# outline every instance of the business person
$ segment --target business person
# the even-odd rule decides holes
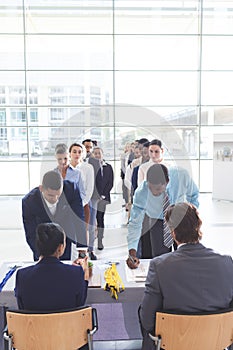
[[[64,231],[61,226],[55,223],[45,223],[38,225],[36,235],[36,243],[40,260],[34,265],[17,270],[15,293],[17,299],[18,305],[20,309],[35,310],[52,311],[71,308],[84,305],[86,300],[89,274],[87,258],[82,261],[83,268],[80,266],[81,260],[78,259],[73,262],[76,266],[65,264],[59,260],[65,251],[66,243],[66,236]]]
[[[106,209],[106,205],[111,203],[111,198],[110,193],[112,189],[114,180],[114,175],[112,166],[103,159],[103,149],[97,146],[93,150],[93,154],[94,158],[98,160],[100,165],[99,173],[97,174],[96,181],[96,185],[100,198],[97,204],[97,212],[96,216],[97,222],[97,227],[98,249],[103,251],[104,247],[103,243],[104,229],[105,225],[104,224],[104,218]]]
[[[70,309],[84,305],[86,300],[88,284],[89,273],[87,257],[82,260],[76,259],[72,265],[64,264],[58,259],[63,255],[66,244],[66,237],[64,231],[59,224],[51,223],[44,223],[37,226],[36,242],[40,259],[35,265],[23,268],[17,271],[16,279],[15,292],[19,309],[23,309],[35,311],[43,311],[52,312],[60,310]],[[79,350],[87,350],[89,346],[84,346]]]
[[[149,232],[149,240],[151,249],[151,253],[153,257],[170,252],[172,243],[169,246],[164,243],[164,223],[165,203],[167,203],[167,199],[166,188],[169,181],[168,170],[164,164],[153,164],[149,169],[147,173],[147,180],[142,183],[136,190],[134,195],[132,208],[128,226],[128,233],[127,237],[129,254],[129,258],[127,261],[128,266],[133,269],[137,268],[140,262],[136,255],[137,249],[143,226],[144,216],[146,215],[148,219],[148,226],[145,230],[145,232]]]
[[[59,172],[53,171],[49,171],[43,175],[42,184],[29,192],[22,200],[22,209],[23,223],[27,242],[33,253],[34,260],[38,260],[39,256],[36,246],[36,229],[39,223],[54,222],[60,224],[66,233],[66,247],[64,253],[60,258],[63,260],[72,260],[72,251],[76,252],[76,244],[84,246],[87,244],[85,228],[84,212],[80,193],[76,183],[67,180],[63,180]]]
[[[179,203],[169,207],[166,213],[166,219],[178,248],[175,252],[162,255],[151,260],[148,273],[143,299],[139,311],[139,315],[143,337],[143,343],[142,350],[150,350],[155,349],[153,341],[149,338],[148,333],[154,333],[155,323],[156,311],[161,310],[169,310],[177,312],[212,312],[232,306],[233,298],[233,259],[229,256],[219,254],[211,249],[205,247],[199,242],[202,236],[201,229],[202,222],[195,206],[189,203]]]
[[[169,178],[169,183],[167,189],[169,196],[170,203],[173,204],[186,201],[191,203],[198,207],[199,205],[199,190],[197,186],[190,175],[187,170],[182,167],[167,164],[164,160],[164,149],[162,145],[162,141],[158,139],[153,139],[149,144],[149,153],[150,161],[140,165],[138,173],[138,186],[146,179],[146,175],[149,168],[154,164],[164,164],[168,168]]]

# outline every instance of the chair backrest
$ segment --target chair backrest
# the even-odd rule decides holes
[[[210,314],[192,315],[183,315],[159,312],[156,313],[156,331],[155,329],[156,336],[160,335],[161,339],[161,348],[168,350],[197,350],[201,349],[210,350],[222,350],[224,349],[233,343],[233,309],[223,312]]]
[[[88,343],[87,331],[92,329],[92,307],[85,307],[80,309],[68,311],[52,313],[24,313],[26,312],[21,310],[13,311],[7,311],[6,314],[7,320],[8,334],[12,336],[13,343],[13,347],[19,350],[52,350],[56,349],[63,350],[70,350],[77,349]]]

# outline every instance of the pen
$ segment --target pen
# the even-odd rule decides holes
[[[135,262],[134,258],[130,255],[128,257],[130,261],[134,264],[135,264]]]

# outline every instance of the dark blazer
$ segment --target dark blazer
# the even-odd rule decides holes
[[[172,253],[162,255],[151,260],[146,283],[146,287],[143,298],[140,313],[141,320],[143,328],[147,330],[154,330],[155,320],[155,313],[159,310],[167,310],[191,312],[214,311],[221,309],[228,308],[233,299],[233,261],[231,257],[219,254],[199,243],[197,244],[187,244],[182,246]]]
[[[138,186],[138,178],[139,164],[138,166],[134,167],[132,175],[132,177],[131,181],[133,189],[133,193],[134,193]]]
[[[112,166],[108,163],[104,163],[103,168],[103,177],[101,174],[101,170],[100,161],[97,159],[89,156],[88,161],[93,167],[94,169],[95,180],[94,185],[94,189],[92,197],[94,199],[101,199],[101,195],[105,196],[105,200],[109,203],[111,203],[110,194],[110,192],[113,186],[114,177],[113,172]]]
[[[101,169],[99,169],[98,174],[98,175],[96,178],[96,186],[100,197],[103,196],[106,198],[104,198],[106,202],[111,203],[111,201],[110,192],[113,186],[114,178],[113,170],[111,165],[105,162],[104,161],[103,168],[103,175],[101,175]]]
[[[89,157],[88,159],[88,163],[92,165],[94,170],[94,188],[93,193],[91,198],[94,199],[100,199],[100,195],[98,191],[97,184],[98,183],[100,182],[100,175],[101,175],[99,171],[100,169],[100,164],[99,160],[93,157]]]
[[[34,265],[17,270],[15,293],[19,309],[23,309],[39,311],[53,311],[72,308],[84,305],[86,300],[87,292],[88,282],[84,280],[84,273],[82,267],[64,264],[55,257],[48,257],[43,259]]]
[[[55,215],[51,214],[41,195],[39,187],[35,188],[26,195],[22,200],[22,212],[24,228],[27,242],[33,252],[34,260],[38,260],[39,256],[36,247],[36,227],[41,223],[54,222],[60,224],[63,228],[67,236],[66,243],[66,248],[61,260],[71,260],[71,242],[83,245],[87,245],[84,218],[84,212],[79,190],[76,183],[64,180],[63,185],[63,191],[58,202]]]

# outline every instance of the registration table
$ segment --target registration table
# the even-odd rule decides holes
[[[147,273],[149,264],[149,260],[142,260],[138,269],[134,270],[130,270],[124,261],[116,262],[116,266],[125,288],[123,292],[119,293],[117,301],[111,297],[110,292],[104,290],[105,281],[104,276],[105,270],[110,267],[112,262],[106,261],[98,260],[93,262],[93,274],[89,284],[88,293],[86,304],[96,307],[99,321],[99,329],[95,336],[97,340],[137,339],[141,338],[137,312],[138,308],[143,296],[145,281],[145,277]],[[1,334],[4,328],[5,320],[5,312],[6,308],[18,308],[14,294],[15,279],[16,271],[9,279],[0,293],[0,328]],[[0,265],[0,283],[13,265],[20,266],[17,268],[25,267],[34,263],[32,262],[5,262]],[[0,350],[4,350],[3,341],[3,337],[1,336]]]

